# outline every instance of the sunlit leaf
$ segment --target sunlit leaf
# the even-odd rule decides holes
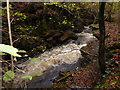
[[[23,79],[27,79],[32,80],[32,76],[22,76]]]
[[[4,52],[12,55],[17,57],[21,57],[18,53],[17,55],[18,49],[14,48],[13,46],[2,44],[0,44],[0,52]]]
[[[18,52],[26,53],[25,52],[27,51],[23,50],[18,50]]]
[[[0,55],[7,55],[5,53],[1,52],[0,51]]]
[[[8,71],[4,74],[3,79],[6,83],[7,82],[14,78],[15,74],[13,71]]]
[[[45,73],[33,73],[30,75],[35,76],[40,76],[44,74]]]

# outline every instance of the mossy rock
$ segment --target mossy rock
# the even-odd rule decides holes
[[[79,38],[77,36],[73,31],[68,30],[63,33],[65,34],[58,39],[63,42],[68,40],[71,39],[77,40],[75,39]]]
[[[70,33],[69,32],[67,36],[73,39],[77,39],[79,37],[73,32]]]
[[[15,42],[14,43],[14,47],[18,48],[20,50],[24,50],[28,51],[37,46],[43,43],[43,40],[41,38],[37,37],[29,36],[25,35],[24,37],[24,35],[19,37],[21,38],[19,39]]]

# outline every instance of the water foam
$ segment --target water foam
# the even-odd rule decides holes
[[[16,75],[16,78],[15,83],[22,83],[21,75],[22,76],[31,75],[31,73],[40,73],[47,72],[47,71],[56,67],[63,64],[72,64],[76,62],[82,58],[82,56],[80,50],[83,47],[87,45],[87,43],[96,39],[92,34],[81,32],[83,33],[76,34],[78,35],[78,39],[75,41],[73,42],[75,43],[69,42],[68,44],[60,46],[54,48],[49,51],[47,51],[37,57],[38,58],[40,59],[40,62],[32,62],[29,60],[24,63],[23,63],[17,66],[22,68],[24,68],[22,69],[26,72],[24,73],[18,73],[20,74]]]

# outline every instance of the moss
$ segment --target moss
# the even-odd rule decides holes
[[[99,28],[98,30],[94,30],[93,33],[94,34],[98,33],[99,32]]]
[[[67,37],[69,37],[73,39],[77,39],[79,37],[74,33],[69,33],[68,32]]]

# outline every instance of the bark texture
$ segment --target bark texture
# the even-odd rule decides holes
[[[100,69],[102,74],[105,74],[105,68],[106,70],[105,63],[105,31],[104,18],[104,12],[105,6],[105,2],[100,2],[99,13],[99,22],[100,36],[99,49],[99,63]]]

